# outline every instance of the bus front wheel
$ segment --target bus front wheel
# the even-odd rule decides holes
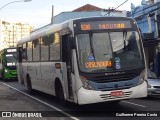
[[[56,88],[56,95],[58,99],[58,100],[60,103],[61,104],[64,106],[68,105],[67,104],[67,102],[64,97],[64,92],[61,84],[58,84]]]

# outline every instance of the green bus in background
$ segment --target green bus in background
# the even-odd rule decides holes
[[[17,59],[17,49],[15,48],[7,48],[3,49],[0,53],[0,76],[3,80],[16,79],[17,79],[17,71],[16,67]]]

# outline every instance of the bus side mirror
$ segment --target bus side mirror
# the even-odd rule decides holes
[[[71,37],[70,40],[70,45],[71,49],[75,49],[76,47],[76,43],[74,37]]]

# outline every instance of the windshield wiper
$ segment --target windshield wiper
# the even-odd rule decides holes
[[[127,32],[124,30],[123,31],[123,37],[124,47],[124,51],[126,51],[127,50],[126,43]]]
[[[90,42],[91,50],[94,60],[96,61],[94,50],[93,45],[93,35],[90,31],[89,37],[90,35]]]

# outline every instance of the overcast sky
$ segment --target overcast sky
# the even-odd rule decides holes
[[[37,28],[45,25],[50,23],[51,19],[52,4],[53,6],[54,4],[54,15],[56,15],[62,12],[67,11],[71,11],[86,4],[91,4],[98,7],[102,8],[107,9],[110,7],[116,8],[118,6],[126,0],[62,0],[33,0],[29,2],[16,2],[8,5],[2,9],[0,9],[0,17],[3,20],[10,22],[21,22],[30,24],[35,28]],[[120,7],[119,6],[119,10],[126,10],[130,11],[130,8],[132,2],[135,6],[137,6],[141,4],[141,0],[128,0],[125,4]],[[0,8],[8,3],[15,1],[19,1],[17,0],[0,0]],[[18,0],[20,1],[22,0]]]

